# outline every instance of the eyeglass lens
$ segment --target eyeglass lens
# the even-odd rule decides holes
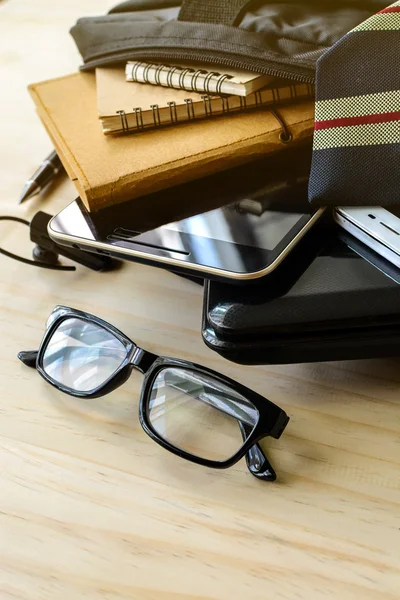
[[[237,452],[248,438],[258,421],[259,413],[253,404],[244,397],[211,376],[187,369],[171,367],[166,367],[157,374],[153,384],[147,408],[148,419],[152,427],[161,437],[172,445],[195,456],[216,461],[225,461]]]
[[[75,391],[84,392],[92,391],[107,381],[120,366],[127,356],[127,351],[124,345],[109,331],[89,321],[77,318],[68,318],[63,320],[53,334],[46,347],[44,352],[42,365],[45,372],[56,382]]]

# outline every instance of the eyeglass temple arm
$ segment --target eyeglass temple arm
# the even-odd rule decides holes
[[[18,358],[27,366],[34,368],[36,367],[36,362],[38,354],[37,350],[33,351],[20,351],[18,354]]]
[[[245,456],[247,466],[252,475],[260,479],[268,481],[276,481],[276,473],[259,444],[255,443],[248,451]],[[246,421],[244,417],[248,416],[242,406],[242,411],[235,410],[237,400],[228,396],[224,396],[216,394],[220,402],[214,407],[228,414],[236,419],[240,429],[242,437],[244,442],[248,439],[253,429],[253,424]],[[212,393],[207,395],[212,398]],[[223,407],[221,401],[223,397]],[[199,399],[204,400],[201,396]]]
[[[268,459],[258,443],[255,443],[248,451],[245,456],[246,462],[248,469],[252,475],[260,479],[268,481],[276,481],[276,473]],[[253,428],[240,421],[238,421],[243,440],[246,441]]]
[[[245,456],[247,466],[252,475],[260,479],[271,481],[276,481],[276,473],[261,447],[257,442],[248,450]],[[253,423],[246,421],[244,417],[248,416],[242,405],[242,411],[234,410],[238,400],[228,395],[223,396],[221,395],[218,400],[224,400],[222,408],[221,403],[214,407],[223,411],[237,419],[244,443],[248,439],[253,429]]]
[[[20,351],[18,354],[18,358],[27,366],[32,367],[36,367],[36,363],[38,352],[38,350],[34,351]],[[102,347],[103,351],[107,352],[107,350],[111,350],[110,355],[111,356],[115,355],[115,350]],[[64,354],[69,349],[67,348],[60,351],[59,354]],[[74,333],[72,330],[69,335],[74,338]],[[94,332],[97,336],[97,330],[94,330],[93,334]]]
[[[208,391],[206,386],[202,385],[197,385],[194,389],[179,382],[175,378],[170,376],[167,384],[204,402],[233,417],[237,420],[244,443],[247,440],[253,429],[253,424],[245,422],[243,417],[247,416],[244,410],[241,415],[236,409],[237,399],[226,394],[222,395],[211,389]],[[248,451],[245,456],[247,466],[252,475],[260,479],[268,481],[276,481],[276,473],[259,444],[255,443]],[[200,387],[205,393],[198,393]]]
[[[38,351],[22,351],[18,353],[18,358],[26,365],[32,367],[36,367],[36,363]],[[62,357],[65,359],[76,350],[76,347],[73,346],[69,347],[63,348],[52,354],[51,358],[53,362]],[[109,348],[102,346],[101,348],[103,357],[114,357],[116,353],[115,348]]]

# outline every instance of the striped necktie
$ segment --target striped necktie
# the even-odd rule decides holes
[[[342,38],[318,60],[316,80],[316,103],[312,166],[309,187],[309,198],[311,202],[323,205],[386,205],[400,203],[400,0],[358,25]]]

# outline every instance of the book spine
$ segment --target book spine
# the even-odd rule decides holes
[[[185,68],[167,65],[160,65],[139,62],[127,66],[126,73],[127,77],[134,82],[156,85],[200,93],[204,92],[207,94],[213,93],[219,95],[224,93],[223,86],[225,81],[233,78],[231,75],[208,71],[200,69]],[[211,86],[216,89],[213,92]]]

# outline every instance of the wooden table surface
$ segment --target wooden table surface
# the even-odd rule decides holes
[[[162,271],[126,263],[116,274],[97,274],[79,266],[73,274],[36,269],[0,256],[0,478],[0,600],[243,600],[398,599],[400,595],[400,360],[388,360],[263,367],[240,367],[223,360],[205,347],[200,336],[202,293],[197,285]],[[224,472],[208,470],[174,457],[152,442],[141,429],[137,418],[139,375],[133,377],[120,390],[98,401],[82,402],[58,393],[16,359],[18,350],[38,348],[48,314],[57,303],[88,310],[118,326],[142,346],[157,353],[186,358],[214,368],[254,388],[284,408],[292,419],[281,440],[266,442],[280,480],[273,484],[258,482],[247,472],[244,461]],[[53,214],[74,198],[75,190],[67,179],[60,180],[47,193],[19,207],[17,201],[23,183],[52,148],[25,89],[28,83],[74,71],[81,61],[67,30],[79,16],[104,13],[111,5],[107,0],[35,0],[0,1],[0,115],[1,213],[29,218],[40,208]],[[24,225],[0,223],[1,246],[30,256],[32,246]]]

